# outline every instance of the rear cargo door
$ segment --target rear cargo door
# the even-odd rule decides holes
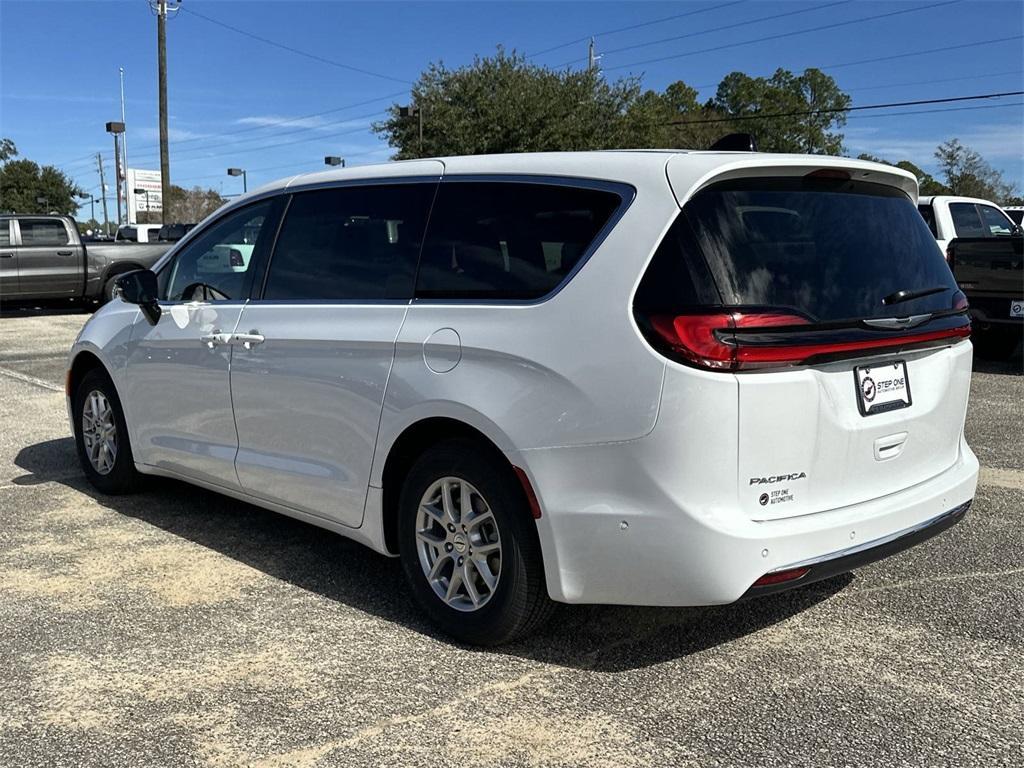
[[[971,361],[970,346],[961,342],[967,328],[960,291],[907,191],[890,184],[861,181],[852,173],[813,174],[731,179],[704,188],[684,204],[683,214],[720,295],[720,311],[734,331],[716,335],[738,351],[729,366],[738,383],[738,451],[736,468],[741,508],[751,519],[766,520],[815,513],[880,497],[932,478],[956,462],[969,389]]]

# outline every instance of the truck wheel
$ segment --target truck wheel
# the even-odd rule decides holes
[[[100,303],[103,304],[107,303],[113,300],[116,287],[116,281],[120,274],[109,277],[104,286],[100,299]]]

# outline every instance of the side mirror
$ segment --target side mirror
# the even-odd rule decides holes
[[[156,274],[150,270],[146,269],[126,273],[116,278],[116,288],[122,299],[128,303],[138,305],[148,321],[152,325],[156,325],[161,315],[161,311],[157,299],[159,289]]]

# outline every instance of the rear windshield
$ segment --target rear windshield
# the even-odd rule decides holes
[[[817,323],[950,310],[957,285],[918,209],[904,193],[887,186],[846,180],[797,178],[793,179],[753,179],[721,183],[703,190],[684,206],[682,217],[703,256],[721,302],[726,306],[788,308]],[[944,288],[930,295],[886,306],[881,299],[900,291],[911,291]]]

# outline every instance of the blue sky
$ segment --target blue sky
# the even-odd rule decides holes
[[[710,97],[721,77],[734,70],[762,76],[779,67],[797,71],[813,65],[827,70],[857,105],[1024,90],[1024,4],[1016,0],[877,2],[868,0],[647,2],[375,3],[186,0],[168,24],[171,177],[174,184],[210,186],[228,195],[240,191],[241,180],[224,175],[228,166],[249,168],[249,187],[298,171],[319,169],[325,154],[340,154],[352,164],[386,160],[391,152],[368,129],[388,104],[398,101],[428,62],[440,60],[454,67],[493,52],[498,44],[529,54],[576,41],[532,58],[543,65],[584,65],[587,37],[594,34],[606,78],[640,74],[646,87],[659,89],[678,79],[699,87],[702,98]],[[103,123],[119,119],[118,67],[125,67],[129,165],[157,169],[156,21],[144,0],[121,2],[0,0],[0,134],[13,139],[24,157],[62,167],[85,188],[99,194],[94,154],[102,151],[110,179],[113,149]],[[1024,112],[1021,96],[1003,100],[891,110],[895,112],[968,106],[988,108],[885,117],[883,111],[852,114],[844,130],[847,153],[869,152],[894,160],[907,158],[931,170],[935,145],[954,136],[978,150],[1010,179],[1024,188]],[[1016,39],[862,64],[856,62],[1001,38]],[[311,54],[306,57],[241,35],[197,14]],[[879,15],[896,15],[748,44],[752,40]]]

